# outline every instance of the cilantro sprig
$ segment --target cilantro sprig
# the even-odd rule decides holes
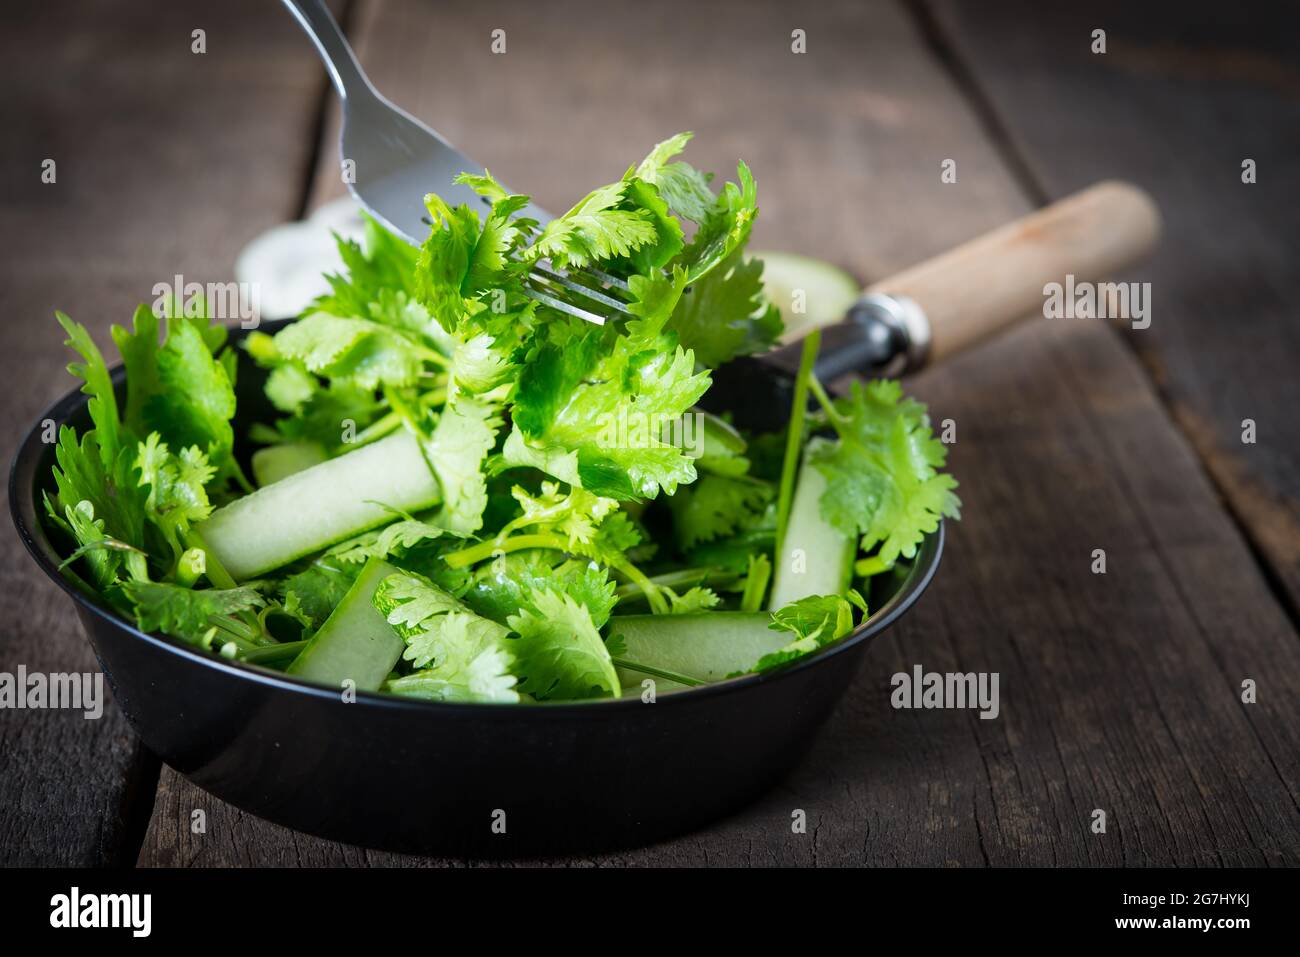
[[[821,499],[823,516],[848,535],[860,535],[863,552],[875,552],[877,566],[888,569],[900,558],[913,558],[924,536],[936,530],[941,517],[959,518],[961,502],[953,491],[958,486],[953,476],[939,471],[946,463],[947,447],[933,435],[924,405],[904,396],[896,380],[876,380],[864,385],[854,382],[847,398],[832,400],[814,377],[809,383],[839,441],[812,443],[808,460],[827,478],[827,487]]]

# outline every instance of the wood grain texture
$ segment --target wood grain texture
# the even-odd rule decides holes
[[[1300,394],[1300,323],[1297,319],[1300,277],[1294,263],[1300,220],[1300,7],[1260,2],[1213,4],[1105,2],[1045,7],[1022,0],[979,7],[940,0],[933,4],[938,25],[1004,126],[1010,145],[1045,196],[1061,196],[1103,175],[1129,178],[1153,193],[1166,219],[1166,237],[1158,256],[1128,277],[1153,284],[1153,324],[1127,336],[1243,526],[1284,589],[1294,618],[1300,606]],[[1092,30],[1106,28],[1107,52],[1091,53]],[[1257,164],[1257,183],[1242,183],[1242,162],[1250,158]],[[1246,418],[1256,422],[1256,444],[1241,441]]]
[[[751,808],[705,831],[637,851],[550,863],[568,866],[698,864],[1038,865],[1296,864],[1300,857],[1300,749],[1293,705],[1300,695],[1300,644],[1189,447],[1170,422],[1130,351],[1102,323],[1040,321],[910,383],[958,432],[951,465],[963,484],[964,520],[950,526],[949,550],[932,591],[879,645],[800,769]],[[763,210],[755,243],[828,258],[866,279],[883,276],[1026,212],[1032,206],[906,9],[894,4],[826,4],[787,13],[777,4],[663,5],[622,14],[603,3],[566,4],[564,17],[531,4],[450,3],[431,6],[387,1],[365,3],[354,18],[361,58],[381,90],[550,208],[562,208],[603,177],[614,178],[651,143],[682,127],[698,131],[691,159],[722,172],[739,155],[756,170]],[[164,770],[154,817],[139,861],[145,865],[288,864],[460,866],[474,862],[404,858],[319,841],[241,814]],[[1002,716],[987,722],[968,711],[896,711],[889,706],[890,676],[918,664],[935,671],[999,672]],[[940,162],[960,156],[959,184],[940,183]],[[808,31],[808,54],[791,55],[788,36],[795,26]],[[489,54],[489,30],[507,29],[508,54]],[[1243,678],[1260,682],[1259,705],[1240,704]],[[1107,549],[1108,574],[1091,575],[1092,549]],[[331,159],[315,196],[337,194]],[[205,809],[207,833],[191,833],[190,813]],[[791,833],[794,809],[807,812],[807,834]],[[1095,808],[1107,813],[1106,834],[1089,830]]]
[[[311,50],[300,45],[287,18],[263,16],[264,4],[249,0],[212,5],[157,4],[145,11],[71,0],[6,9],[0,73],[10,94],[0,104],[6,146],[0,153],[0,215],[7,240],[0,266],[0,353],[5,385],[0,401],[0,460],[8,463],[23,432],[49,403],[75,385],[63,369],[71,355],[51,314],[58,307],[85,325],[110,352],[109,323],[128,321],[136,303],[153,299],[152,286],[180,274],[195,282],[226,281],[239,247],[259,231],[297,212],[322,82]],[[148,812],[158,763],[142,752],[112,704],[99,722],[61,711],[0,712],[0,863],[97,865],[135,859],[132,814]],[[97,667],[67,600],[30,562],[15,534],[0,535],[0,671],[94,671]],[[191,53],[192,29],[206,30],[207,53]],[[56,161],[54,184],[41,183],[42,160]]]

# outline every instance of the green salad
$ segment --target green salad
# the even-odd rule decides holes
[[[779,307],[765,295],[762,263],[744,252],[757,211],[755,182],[743,162],[723,188],[677,157],[691,136],[683,133],[660,144],[618,181],[593,191],[562,216],[543,225],[522,216],[529,198],[509,193],[488,174],[460,177],[485,200],[479,209],[426,196],[431,233],[418,250],[369,221],[364,242],[338,241],[345,268],[302,316],[273,334],[254,330],[234,346],[198,298],[160,310],[139,306],[130,328],[111,328],[126,371],[125,401],[116,396],[104,358],[85,329],[61,314],[93,427],[83,433],[61,426],[46,513],[65,554],[62,572],[84,593],[138,625],[213,653],[333,687],[455,702],[526,702],[597,698],[680,689],[785,665],[849,634],[867,615],[871,576],[899,574],[943,516],[957,516],[959,503],[923,406],[883,379],[833,399],[811,373],[818,336],[807,338],[789,421],[778,433],[747,434],[698,408],[718,364],[770,348],[783,328]],[[599,288],[622,298],[631,316],[597,324],[555,308],[562,286],[539,299],[528,272],[541,261],[584,284],[603,273]],[[264,370],[268,421],[236,420],[236,376],[254,372]]]

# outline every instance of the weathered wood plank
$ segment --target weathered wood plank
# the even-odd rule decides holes
[[[989,9],[938,0],[935,15],[957,58],[971,70],[1040,190],[1055,198],[1101,176],[1120,176],[1141,184],[1156,197],[1167,223],[1161,254],[1132,277],[1153,285],[1152,326],[1126,334],[1174,415],[1287,596],[1294,619],[1300,606],[1300,421],[1294,413],[1299,403],[1300,323],[1295,322],[1300,278],[1293,262],[1300,227],[1300,9],[1294,5],[1250,2],[1211,6],[1172,2],[1053,5],[1002,2]],[[1091,53],[1093,29],[1106,30],[1106,53]],[[1243,160],[1257,164],[1257,183],[1242,183]],[[1243,443],[1243,421],[1255,422],[1257,442]]]
[[[153,299],[152,286],[179,274],[199,282],[224,280],[243,241],[295,212],[301,201],[301,180],[312,146],[309,136],[323,86],[313,57],[284,18],[263,17],[263,4],[241,0],[202,8],[162,4],[144,15],[93,2],[25,5],[5,11],[5,54],[0,70],[8,95],[0,105],[6,148],[0,155],[1,215],[8,240],[0,267],[0,354],[4,372],[0,458],[8,463],[22,431],[44,407],[75,384],[63,369],[69,358],[51,313],[58,307],[89,326],[103,345],[111,322],[126,322],[136,303]],[[135,859],[134,813],[148,814],[158,763],[142,751],[112,704],[97,723],[66,712],[5,710],[0,716],[0,857],[5,863],[97,865]],[[33,566],[14,534],[0,535],[0,619],[6,623],[0,646],[0,671],[95,671],[95,663],[67,601]],[[207,53],[191,53],[192,30],[206,30]],[[56,161],[56,183],[41,184],[42,160]]]
[[[959,431],[952,461],[967,505],[934,589],[880,645],[799,771],[751,808],[706,831],[650,848],[565,864],[868,864],[877,865],[1294,863],[1298,857],[1296,731],[1289,709],[1300,687],[1299,645],[1192,457],[1127,350],[1099,323],[1056,324],[1044,321],[911,383]],[[740,155],[756,170],[764,206],[756,242],[829,258],[866,277],[880,276],[1026,211],[1030,205],[906,11],[892,4],[837,4],[785,13],[775,4],[693,4],[688,32],[676,7],[624,17],[597,3],[570,6],[562,19],[528,4],[416,4],[368,3],[356,19],[362,58],[382,90],[551,208],[562,208],[603,175],[617,175],[640,150],[680,127],[700,133],[692,158],[719,171]],[[164,770],[157,815],[140,861],[147,864],[288,863],[457,865],[465,862],[403,858],[329,844],[241,815]],[[991,722],[962,711],[894,711],[889,706],[890,676],[918,664],[935,671],[996,671],[1001,675],[1002,714]],[[1242,676],[1261,681],[1261,704],[1243,707],[1236,696]],[[950,155],[960,158],[960,185],[941,185],[938,165]],[[507,29],[508,54],[492,57],[487,38],[494,27]],[[797,26],[808,31],[808,54],[789,54],[789,33]],[[194,807],[207,810],[208,834],[193,836],[187,824]],[[1109,574],[1090,574],[1091,549],[1108,549]],[[583,50],[583,69],[555,70],[565,50]],[[791,833],[792,810],[807,811],[808,834]],[[1105,836],[1088,830],[1097,807],[1109,815]],[[319,196],[335,192],[332,159]]]

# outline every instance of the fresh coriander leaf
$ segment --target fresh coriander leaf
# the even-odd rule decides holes
[[[509,627],[520,636],[511,642],[516,658],[516,669],[520,677],[519,690],[541,700],[556,698],[571,699],[621,695],[621,686],[610,656],[588,609],[570,597],[546,588],[527,590],[522,610],[508,619]]]
[[[173,456],[157,432],[151,432],[145,441],[138,444],[135,466],[140,471],[139,486],[149,489],[145,505],[148,518],[163,533],[177,560],[185,549],[182,540],[183,533],[192,525],[207,518],[212,510],[205,488],[217,472],[209,463],[206,455],[196,446],[189,446]]]
[[[53,470],[60,511],[78,507],[81,502],[88,502],[96,519],[103,522],[105,534],[136,548],[144,547],[145,494],[138,486],[138,477],[133,464],[135,449],[121,449],[111,467],[105,467],[104,457],[98,445],[97,429],[84,434],[79,443],[74,430],[62,425],[55,451],[56,464]]]
[[[536,446],[530,444],[516,424],[504,443],[501,456],[501,465],[506,468],[519,467],[534,468],[575,487],[581,487],[582,479],[579,473],[578,454],[576,450],[567,450],[556,447]]]
[[[367,319],[345,318],[321,312],[308,315],[281,330],[274,338],[276,348],[284,357],[301,363],[308,371],[328,377],[335,382],[347,382],[360,389],[372,390],[380,385],[403,386],[416,382],[426,360],[440,357],[407,334]]]
[[[604,626],[618,600],[615,596],[616,586],[605,569],[589,562],[578,560],[571,560],[551,570],[550,583],[587,610],[596,629]],[[529,583],[535,590],[543,582]]]
[[[326,549],[325,555],[339,562],[349,564],[363,564],[371,558],[387,558],[447,534],[445,528],[408,517],[380,529],[370,530]]]
[[[634,175],[652,183],[656,181],[658,174],[671,159],[682,152],[694,136],[693,132],[686,131],[677,134],[656,144],[638,166],[625,178],[630,178]]]
[[[708,211],[690,245],[685,248],[679,258],[687,268],[690,284],[697,282],[741,248],[747,241],[758,211],[756,204],[756,185],[748,168],[743,162],[738,165],[738,176],[741,186],[728,182],[712,208]]]
[[[757,672],[768,671],[804,656],[829,644],[854,630],[853,605],[865,606],[859,597],[854,603],[842,596],[810,596],[787,605],[772,613],[771,629],[790,633],[795,637],[786,645],[777,651],[762,656],[750,671]]]
[[[462,396],[444,409],[429,439],[425,442],[426,458],[438,479],[443,492],[443,503],[437,521],[455,534],[464,536],[473,534],[480,528],[487,503],[486,481],[483,469],[484,461],[494,445],[501,420],[492,404]]]
[[[291,414],[299,413],[305,404],[310,401],[320,388],[318,380],[297,363],[283,363],[270,370],[265,386],[265,393],[272,403],[279,411]]]
[[[416,292],[419,300],[446,331],[451,332],[470,311],[464,289],[470,268],[471,258],[479,239],[480,225],[478,215],[466,205],[453,208],[435,194],[427,194],[424,199],[433,225],[430,235],[421,248],[416,265]]]
[[[148,433],[144,415],[145,403],[164,389],[159,380],[157,357],[160,346],[159,319],[150,308],[142,304],[134,312],[131,331],[114,324],[109,331],[122,357],[126,372],[127,396],[124,419],[125,428],[138,437]]]
[[[431,583],[406,575],[387,578],[388,586],[382,591],[376,590],[375,604],[408,644],[402,657],[418,669],[445,662],[455,647],[470,638],[476,646],[486,639],[503,638],[509,633],[503,626],[469,612],[452,596]]]
[[[692,137],[693,133],[685,132],[659,143],[634,171],[632,175],[655,186],[659,194],[673,212],[693,222],[700,223],[715,204],[716,198],[709,184],[710,176],[696,170],[685,162],[669,162],[671,158],[681,152]]]
[[[206,644],[207,634],[213,627],[213,618],[232,615],[265,606],[265,599],[254,587],[246,586],[229,589],[192,589],[172,584],[133,581],[123,584],[124,590],[134,605],[137,623],[141,630],[149,632],[159,631],[192,643]]]
[[[731,478],[715,475],[705,475],[692,485],[681,488],[669,500],[674,522],[675,535],[679,548],[687,552],[700,544],[728,536],[740,529],[755,524],[775,496],[770,483],[744,476]]]
[[[591,550],[591,555],[599,560],[601,556],[628,552],[641,546],[647,540],[639,525],[622,510],[611,514],[598,526]]]
[[[836,414],[833,421],[839,441],[814,440],[809,446],[809,460],[827,478],[827,488],[820,501],[823,516],[847,535],[862,535],[861,548],[868,551],[878,545],[880,561],[889,565],[900,556],[912,558],[925,535],[936,530],[940,516],[959,517],[960,501],[952,490],[958,486],[954,478],[937,470],[945,464],[947,449],[932,433],[924,405],[902,396],[901,387],[893,380],[876,380],[864,387],[854,382],[850,396],[835,403]]]
[[[520,612],[530,589],[548,588],[562,592],[586,608],[597,628],[604,625],[617,601],[615,594],[616,586],[605,569],[585,559],[563,559],[557,564],[552,564],[554,553],[542,549],[502,556],[482,564],[475,572],[473,583],[462,598],[477,613],[503,623]]]
[[[354,430],[360,430],[372,422],[382,407],[372,391],[360,389],[350,382],[338,381],[318,390],[292,415],[277,419],[274,429],[255,428],[255,438],[265,442],[314,442],[328,449],[336,449],[345,445],[347,423],[352,423]]]
[[[699,223],[705,219],[716,200],[710,184],[711,174],[702,173],[685,162],[676,162],[661,168],[654,182],[659,193],[673,212],[693,222]]]
[[[397,555],[390,556],[390,562],[403,570],[420,576],[432,582],[443,590],[459,598],[463,597],[470,587],[473,577],[473,568],[453,568],[446,563],[445,556],[463,547],[463,541],[456,536],[445,534],[439,539],[426,539]]]
[[[626,204],[644,215],[655,231],[655,239],[634,249],[628,257],[632,269],[640,275],[656,272],[681,252],[684,247],[682,227],[654,185],[638,178],[633,178],[625,181]]]
[[[137,311],[135,335],[115,330],[115,336],[124,354],[133,358],[138,368],[153,359],[153,369],[145,368],[139,380],[149,391],[138,398],[130,392],[136,383],[135,374],[128,364],[128,410],[139,407],[140,436],[156,431],[171,448],[198,446],[221,473],[230,465],[233,440],[231,421],[235,411],[235,394],[227,367],[213,355],[199,324],[184,317],[169,319],[167,337],[163,346],[155,351],[151,349],[153,325]]]
[[[87,405],[94,427],[102,460],[109,468],[115,462],[123,443],[115,393],[108,369],[100,351],[84,326],[74,322],[62,312],[56,312],[56,318],[69,337],[65,344],[75,349],[83,358],[82,362],[69,364],[68,371],[83,381],[82,392],[90,396]]]
[[[330,615],[354,582],[359,571],[359,567],[342,563],[335,565],[320,561],[315,561],[303,571],[289,575],[282,581],[280,591],[286,613],[303,621],[313,629],[319,628]]]
[[[617,659],[627,654],[627,647],[626,638],[622,633],[615,632],[608,635],[605,641],[606,648],[612,659]]]
[[[395,692],[446,701],[482,701],[511,702],[519,701],[510,667],[514,659],[507,639],[508,628],[471,612],[453,596],[424,579],[408,574],[386,577],[377,588],[372,602],[407,644],[402,657],[419,670],[415,674],[390,681],[385,688]]]
[[[827,642],[851,631],[853,626],[852,607],[846,598],[839,596],[810,596],[791,603],[772,613],[772,629],[777,630],[786,630],[801,638],[817,635],[826,635]]]
[[[499,183],[495,179],[487,169],[481,174],[462,172],[456,177],[455,182],[469,186],[494,205],[509,198],[511,194]]]
[[[487,646],[465,662],[457,662],[457,670],[448,676],[449,664],[389,679],[383,686],[383,691],[400,696],[435,701],[448,701],[502,703],[518,704],[522,697],[513,689],[516,679],[510,672],[511,660],[509,651],[499,646]],[[466,635],[457,639],[461,643],[469,645],[475,637],[465,626]],[[461,629],[460,625],[449,626],[448,630]]]
[[[561,413],[573,394],[586,380],[595,378],[595,370],[605,347],[603,330],[583,330],[560,343],[542,340],[536,344],[528,362],[520,368],[512,419],[525,436],[532,438],[543,436],[551,422]]]
[[[668,596],[672,614],[689,614],[705,611],[718,605],[720,600],[716,593],[707,587],[695,586],[680,596],[670,589],[664,589]]]
[[[215,356],[221,351],[228,339],[228,332],[222,324],[212,322],[207,295],[201,293],[197,293],[183,302],[171,296],[165,298],[160,305],[160,317],[169,322],[173,320],[188,322],[200,335],[208,351]]]
[[[760,260],[745,260],[738,249],[701,278],[692,281],[689,291],[680,300],[666,328],[678,334],[683,347],[693,350],[699,362],[711,369],[738,355],[747,355],[764,351],[773,345],[783,329],[779,310],[767,300],[762,280],[763,265]]]
[[[553,475],[602,496],[623,500],[653,498],[662,490],[671,495],[679,485],[695,481],[695,465],[680,449],[660,439],[662,425],[681,415],[703,395],[710,382],[707,372],[696,373],[693,353],[677,348],[672,336],[660,336],[651,343],[625,335],[616,335],[605,358],[590,350],[590,343],[604,337],[598,331],[564,349],[549,344],[541,348],[521,373],[512,414],[529,445],[529,456],[507,443],[507,464],[535,464],[540,461],[567,462],[565,454],[576,451],[579,481],[552,471]]]
[[[418,336],[420,340],[437,344],[443,331],[433,320],[428,310],[408,292],[384,289],[379,291],[376,300],[370,304],[369,318],[379,324],[389,326],[400,331]]]
[[[505,196],[496,201],[487,217],[471,254],[463,291],[471,295],[478,295],[509,280],[518,269],[514,255],[527,237],[527,229],[520,227],[519,222],[511,218],[528,205],[529,197],[521,195]]]
[[[106,534],[104,521],[95,517],[93,503],[83,500],[75,506],[68,506],[65,512],[65,518],[70,532],[76,540],[87,565],[90,569],[92,581],[97,589],[102,592],[108,591],[117,583],[124,556],[123,549],[111,546],[117,541]]]
[[[508,354],[499,347],[495,337],[488,333],[480,333],[465,341],[457,340],[451,359],[451,375],[458,388],[473,394],[480,394],[488,392],[508,381],[515,368]]]
[[[597,188],[562,216],[546,224],[530,251],[531,258],[548,258],[559,267],[583,267],[593,262],[629,256],[633,251],[658,240],[659,235],[648,211],[619,208],[626,198],[628,184],[620,182]]]
[[[327,274],[331,291],[316,300],[309,311],[373,320],[419,332],[429,321],[428,312],[412,301],[415,293],[414,282],[417,251],[406,242],[390,232],[363,211],[364,227],[363,243],[335,236],[338,250],[347,274]]]
[[[630,291],[635,298],[628,306],[628,311],[638,318],[628,321],[626,331],[630,340],[649,344],[656,341],[681,302],[687,283],[686,271],[677,265],[667,277],[657,273],[649,277],[638,275],[631,276],[628,281]]]
[[[520,506],[521,514],[509,522],[497,536],[502,538],[520,529],[532,527],[551,529],[565,536],[571,545],[592,543],[597,527],[619,505],[616,500],[597,496],[581,488],[571,488],[568,493],[561,493],[558,483],[543,481],[540,495],[533,496],[520,486],[514,486],[510,492]]]

